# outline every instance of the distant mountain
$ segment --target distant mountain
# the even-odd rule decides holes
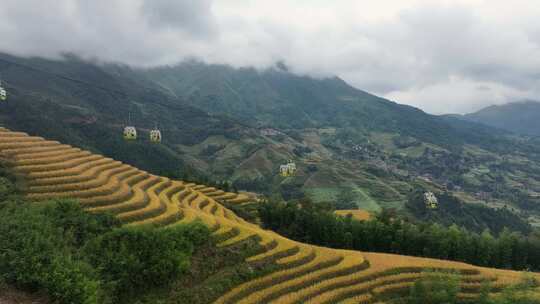
[[[251,68],[237,69],[224,65],[210,65],[198,62],[186,62],[177,66],[156,68],[143,73],[150,79],[169,92],[187,101],[193,106],[215,114],[225,114],[255,126],[291,129],[320,128],[325,127],[353,128],[358,131],[368,132],[372,131],[391,132],[414,137],[423,141],[450,147],[460,146],[465,143],[478,143],[478,138],[472,132],[463,132],[463,124],[456,129],[454,124],[410,106],[399,104],[352,87],[340,78],[334,77],[319,79],[294,74],[277,67],[261,71]]]
[[[474,113],[469,114],[462,116],[467,120],[477,122],[497,128],[525,135],[540,136],[540,102],[527,100],[527,101],[514,102],[502,105],[493,105],[480,110]]]
[[[461,117],[429,115],[418,109],[384,99],[355,88],[337,77],[319,78],[297,75],[280,66],[263,70],[206,64],[193,61],[167,67],[141,69],[115,64],[98,64],[70,57],[59,60],[36,58],[22,58],[0,53],[0,69],[9,97],[8,101],[0,104],[0,125],[74,145],[126,162],[153,173],[172,175],[205,176],[214,181],[230,181],[238,188],[289,200],[309,196],[316,202],[339,202],[371,210],[379,210],[384,206],[403,210],[412,190],[424,189],[438,193],[449,191],[458,195],[461,201],[499,207],[509,206],[540,222],[540,140],[520,137]],[[134,142],[122,141],[122,127],[129,123],[138,128],[140,139]],[[284,178],[279,175],[279,166],[291,159],[297,164],[296,176]],[[165,138],[161,144],[152,144],[148,139],[148,132],[157,125]]]

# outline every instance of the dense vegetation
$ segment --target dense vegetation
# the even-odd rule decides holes
[[[47,294],[53,302],[94,304],[99,303],[180,303],[203,304],[210,303],[234,286],[269,272],[275,267],[270,263],[248,264],[246,258],[257,253],[262,248],[252,239],[225,248],[216,246],[220,238],[210,237],[210,230],[202,223],[180,224],[158,229],[151,226],[122,227],[117,219],[107,214],[95,214],[84,212],[76,201],[66,200],[32,203],[23,198],[15,184],[16,178],[0,166],[0,257],[0,303],[4,300],[4,292],[26,298],[18,293],[20,289],[36,295],[40,302]]]
[[[296,240],[329,247],[391,253],[453,260],[460,261],[482,266],[523,270],[527,269],[540,270],[540,235],[533,233],[527,236],[504,229],[497,236],[493,236],[488,229],[479,234],[454,225],[447,228],[438,224],[420,223],[410,222],[403,218],[398,217],[389,212],[383,212],[373,219],[366,221],[358,221],[351,218],[340,217],[307,201],[303,200],[299,202],[281,203],[268,202],[261,205],[259,211],[261,219],[265,227]]]
[[[164,92],[144,80],[144,76],[140,76],[127,67],[113,66],[99,66],[71,57],[63,61],[54,61],[37,58],[29,59],[0,54],[0,69],[3,75],[9,74],[9,101],[0,109],[3,126],[60,141],[106,155],[155,173],[163,171],[196,171],[185,160],[175,146],[179,144],[191,145],[205,140],[208,136],[217,135],[233,138],[244,128],[229,119],[215,116],[185,104],[182,100]],[[139,140],[126,144],[121,137],[123,126],[129,123],[139,128]],[[148,131],[157,125],[162,131],[165,139],[161,145],[149,144]]]
[[[164,229],[154,229],[150,227],[132,228],[119,228],[118,223],[113,217],[106,215],[92,215],[85,213],[74,201],[58,201],[38,204],[19,202],[5,202],[0,205],[0,243],[2,247],[0,254],[0,277],[8,283],[13,284],[21,288],[33,290],[44,289],[54,299],[62,303],[105,303],[109,301],[117,302],[130,294],[138,293],[152,287],[166,285],[177,279],[189,268],[190,258],[195,248],[208,241],[209,230],[201,224],[195,224]]]
[[[505,227],[512,231],[517,231],[526,234],[530,233],[532,228],[529,224],[517,215],[506,208],[494,209],[478,204],[465,204],[448,192],[440,193],[437,197],[439,202],[437,209],[431,209],[426,207],[423,196],[423,191],[413,191],[408,196],[408,200],[406,204],[407,211],[414,215],[415,218],[420,221],[438,223],[444,226],[457,225],[479,233],[487,229],[496,234],[500,233]]]
[[[423,278],[416,281],[406,294],[401,298],[390,302],[394,304],[454,304],[466,302],[459,297],[461,289],[459,276],[452,273],[442,273],[426,272]],[[529,277],[525,275],[520,283],[507,287],[499,294],[495,296],[491,296],[487,293],[492,287],[489,281],[483,282],[482,291],[478,297],[474,299],[474,303],[481,304],[538,304],[540,301],[530,291],[537,286],[537,282]],[[470,299],[467,303],[471,303]]]
[[[455,149],[465,143],[477,142],[482,136],[490,137],[491,141],[485,141],[485,145],[496,146],[501,142],[487,133],[480,135],[476,132],[470,132],[467,122],[461,123],[467,127],[455,127],[442,120],[409,106],[401,105],[357,89],[337,77],[318,80],[305,76],[299,76],[278,67],[261,72],[254,69],[236,69],[223,65],[209,65],[199,62],[186,62],[173,67],[155,68],[145,73],[156,83],[182,97],[192,105],[214,114],[224,113],[253,125],[264,125],[284,129],[299,129],[332,126],[339,128],[353,128],[359,130],[399,133],[424,141]]]

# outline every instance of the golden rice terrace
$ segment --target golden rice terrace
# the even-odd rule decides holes
[[[477,267],[462,263],[386,254],[379,254],[324,248],[296,242],[247,222],[223,206],[218,202],[240,203],[248,201],[248,197],[222,191],[211,187],[178,181],[153,175],[117,161],[57,142],[0,128],[0,152],[3,159],[12,170],[23,178],[28,199],[39,200],[60,197],[76,198],[90,212],[112,212],[126,225],[154,224],[164,226],[200,220],[213,229],[214,233],[223,239],[222,246],[231,245],[249,238],[256,238],[265,251],[249,258],[249,262],[271,261],[280,266],[275,272],[240,285],[220,297],[215,303],[382,303],[380,299],[390,299],[406,292],[412,283],[422,276],[422,271],[427,268],[443,271],[452,269],[457,271],[462,278],[461,297],[469,299],[479,293],[484,280],[492,280],[493,292],[521,278],[522,273]]]

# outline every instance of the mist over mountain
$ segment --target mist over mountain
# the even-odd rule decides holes
[[[533,98],[539,94],[537,72],[540,66],[538,47],[540,40],[538,33],[538,4],[533,0],[523,0],[511,7],[513,14],[506,14],[508,1],[465,1],[381,0],[366,6],[355,0],[329,1],[296,1],[276,0],[272,2],[227,0],[142,0],[132,1],[112,0],[106,2],[61,0],[54,1],[54,19],[48,12],[52,9],[48,2],[31,0],[3,0],[0,18],[5,26],[0,27],[1,44],[0,51],[21,56],[59,58],[66,52],[72,52],[83,58],[105,62],[117,62],[140,67],[172,65],[190,58],[197,58],[207,63],[228,64],[232,66],[266,68],[281,60],[293,71],[308,75],[336,75],[357,87],[380,96],[418,107],[429,113],[467,113],[493,103],[499,104],[508,99]]]

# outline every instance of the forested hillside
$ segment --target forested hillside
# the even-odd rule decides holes
[[[421,141],[447,147],[457,148],[465,143],[477,144],[478,134],[462,128],[457,128],[435,116],[429,115],[418,109],[381,98],[355,88],[336,77],[317,79],[293,74],[277,66],[263,71],[252,68],[238,69],[222,65],[209,65],[198,62],[187,62],[173,67],[156,68],[144,72],[149,78],[177,96],[185,98],[192,105],[212,113],[224,113],[249,122],[254,125],[259,125],[281,129],[298,129],[331,127],[342,128],[351,128],[363,132],[389,132],[413,137]],[[480,134],[496,142],[501,140],[487,133]]]
[[[136,69],[121,65],[87,62],[72,56],[59,60],[14,57],[5,54],[0,56],[0,70],[10,97],[0,108],[0,122],[5,126],[80,146],[159,174],[207,182],[231,184],[235,188],[287,200],[309,197],[316,202],[328,202],[335,205],[377,211],[383,208],[394,208],[421,218],[422,211],[405,207],[410,191],[433,191],[437,196],[448,192],[462,203],[495,208],[507,208],[515,215],[534,224],[540,223],[540,170],[539,141],[533,138],[524,138],[480,124],[451,117],[432,116],[414,108],[383,99],[354,88],[337,77],[319,79],[292,74],[281,66],[264,70],[242,69],[190,61],[175,66],[149,69]],[[126,142],[121,139],[122,128],[128,124],[136,125],[140,135],[138,141]],[[279,166],[292,159],[299,169],[293,177],[279,177]],[[162,130],[164,141],[160,144],[151,144],[147,132],[156,127]],[[441,208],[439,214],[430,219],[445,222],[452,216]]]
[[[185,104],[182,100],[163,93],[150,83],[143,81],[126,66],[103,66],[81,61],[71,57],[63,61],[53,61],[36,58],[26,59],[3,55],[0,58],[0,69],[5,77],[10,96],[9,100],[1,109],[1,119],[4,126],[13,127],[34,134],[40,134],[102,153],[155,172],[186,170],[185,160],[173,146],[177,144],[191,145],[201,142],[209,136],[241,137],[247,130],[238,123],[226,118],[211,115]],[[138,126],[142,141],[126,144],[121,137],[123,127],[128,124]],[[147,132],[157,126],[162,129],[167,139],[163,145],[150,145]]]

